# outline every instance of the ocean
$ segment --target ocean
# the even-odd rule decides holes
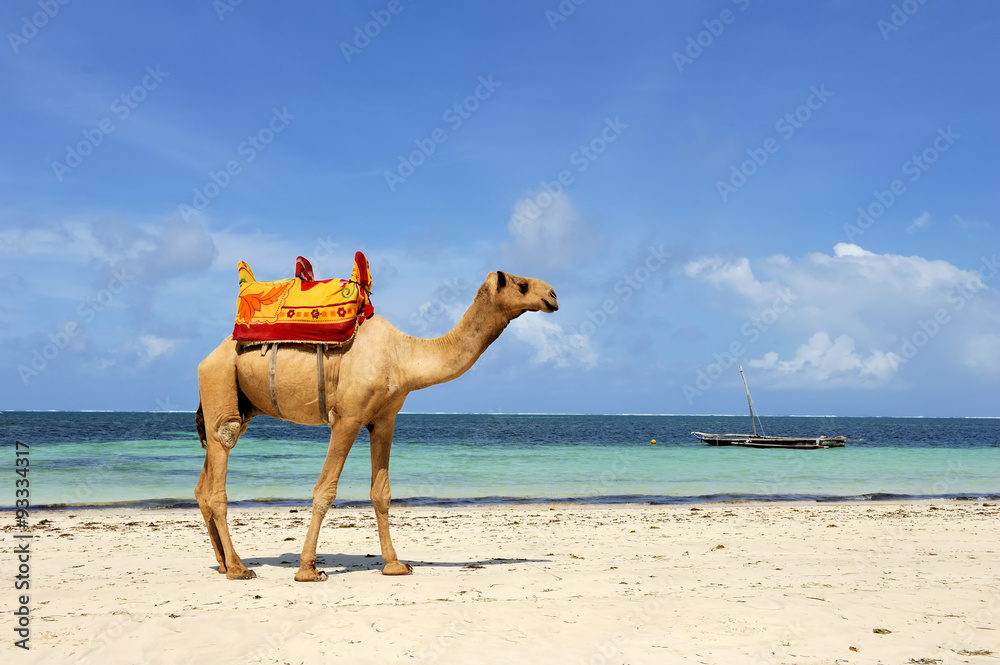
[[[763,418],[768,434],[852,436],[845,449],[771,450],[705,446],[689,432],[747,432],[750,424],[747,416],[399,414],[389,470],[394,503],[416,505],[552,502],[623,503],[686,503],[751,500],[872,500],[906,498],[997,498],[1000,494],[1000,419],[780,417]],[[102,506],[124,504],[155,506],[195,506],[193,495],[204,457],[194,428],[194,413],[48,412],[6,412],[0,415],[0,438],[5,450],[8,490],[0,490],[0,507],[15,505],[14,440],[29,444],[31,502],[33,506]],[[232,505],[307,505],[326,453],[330,430],[257,417],[229,457],[228,496]],[[367,433],[363,428],[350,454],[339,484],[338,506],[368,503],[370,468]]]

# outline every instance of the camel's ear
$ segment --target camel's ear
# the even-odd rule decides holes
[[[497,291],[498,291],[505,286],[507,281],[505,273],[501,271],[497,271]]]

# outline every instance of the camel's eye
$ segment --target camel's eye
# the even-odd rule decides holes
[[[520,290],[521,294],[526,294],[528,290],[528,286],[527,283],[521,283],[518,285]]]

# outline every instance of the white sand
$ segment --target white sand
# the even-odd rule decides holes
[[[382,663],[907,663],[911,662],[1000,663],[1000,508],[978,502],[931,503],[803,504],[712,504],[697,506],[552,506],[452,508],[395,508],[390,512],[395,547],[416,572],[408,577],[382,577],[376,529],[371,509],[331,510],[320,538],[320,562],[331,578],[322,583],[296,583],[292,579],[308,520],[308,509],[291,514],[288,508],[230,509],[230,523],[238,553],[259,575],[255,581],[230,581],[218,573],[204,525],[197,510],[58,510],[31,516],[51,521],[36,528],[31,565],[32,651],[13,648],[14,634],[6,627],[0,653],[3,663]],[[13,534],[8,525],[2,536],[4,580],[14,577]],[[9,620],[17,592],[7,582],[0,601]]]

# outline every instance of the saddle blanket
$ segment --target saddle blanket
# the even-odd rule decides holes
[[[335,279],[315,281],[310,262],[301,256],[296,259],[296,278],[271,282],[257,281],[248,265],[241,260],[238,265],[239,277],[239,292],[233,338],[239,342],[300,342],[334,344],[342,344],[351,340],[360,324],[375,313],[370,301],[372,281],[368,261],[360,250],[356,254],[351,280]]]

